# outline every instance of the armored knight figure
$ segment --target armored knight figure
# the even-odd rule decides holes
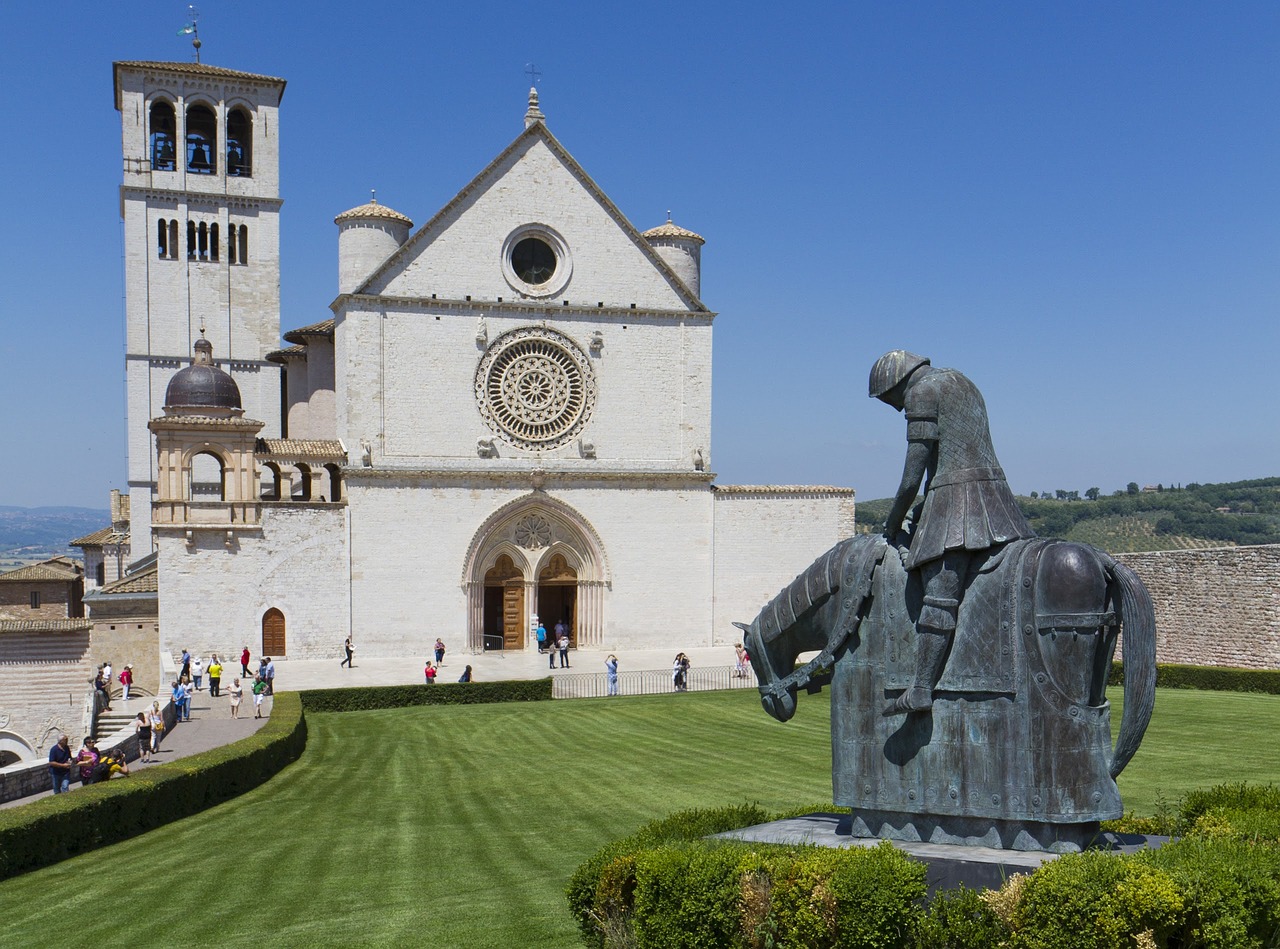
[[[895,714],[931,709],[933,691],[944,669],[971,569],[976,569],[993,550],[1011,541],[1035,536],[1014,498],[994,452],[984,400],[975,385],[958,370],[932,367],[929,359],[900,349],[882,355],[870,372],[869,395],[906,414],[908,448],[902,476],[884,531],[887,541],[897,543],[904,520],[924,482],[924,500],[902,557],[905,568],[920,578],[924,601],[916,625],[916,657],[912,683],[884,712]]]

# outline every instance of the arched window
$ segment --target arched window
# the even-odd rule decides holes
[[[273,462],[266,462],[262,467],[260,486],[260,495],[262,500],[281,500],[282,482],[282,473],[279,465]]]
[[[304,463],[297,463],[295,467],[298,475],[298,483],[293,486],[292,500],[308,502],[312,500],[312,483],[310,466]]]
[[[192,260],[196,259],[197,246],[196,235],[196,223],[193,221],[187,221],[187,256],[188,260]]]
[[[168,101],[158,100],[152,103],[150,110],[150,147],[152,170],[172,171],[176,169],[176,150],[175,113],[172,105]]]
[[[216,455],[206,452],[195,455],[192,459],[190,473],[190,499],[195,500],[214,500],[225,501],[224,470],[221,459]]]
[[[188,172],[200,174],[215,174],[217,169],[216,156],[216,120],[213,112],[208,106],[198,104],[188,107],[186,115],[186,134],[187,168]]]
[[[328,474],[329,488],[328,497],[330,501],[338,502],[342,499],[343,487],[340,466],[331,463],[323,466]]]
[[[239,107],[230,111],[227,118],[226,138],[227,148],[226,167],[228,176],[251,177],[252,137],[252,122],[247,112]]]
[[[210,225],[209,241],[210,249],[210,259],[215,262],[219,261],[219,226],[216,222]]]
[[[179,233],[178,220],[169,220],[169,255],[170,259],[177,259],[179,252]]]
[[[168,222],[164,219],[158,220],[157,235],[157,256],[162,259],[169,257],[168,242],[168,237],[169,233]]]

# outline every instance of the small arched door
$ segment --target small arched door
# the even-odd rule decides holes
[[[286,654],[286,624],[284,615],[278,608],[271,608],[264,615],[262,619],[262,655],[272,657],[278,657]]]

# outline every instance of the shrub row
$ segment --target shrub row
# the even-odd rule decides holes
[[[684,812],[646,826],[634,835],[605,848],[573,874],[566,893],[586,944],[597,947],[632,946],[642,949],[677,947],[834,946],[889,946],[915,929],[916,906],[926,893],[925,866],[909,860],[887,843],[873,849],[789,848],[700,839],[707,835],[789,815],[770,815],[751,805],[718,810]]]
[[[1068,855],[1049,862],[1030,875],[1013,876],[999,891],[958,890],[940,894],[925,906],[925,869],[885,843],[873,849],[830,850],[701,840],[703,836],[776,818],[752,806],[677,814],[605,847],[574,873],[566,894],[586,944],[597,948],[707,946],[750,948],[790,946],[863,947],[914,949],[1118,949],[1122,947],[1222,947],[1228,949],[1280,946],[1280,847],[1249,830],[1266,814],[1280,830],[1280,788],[1237,784],[1196,792],[1183,800],[1176,819],[1191,828],[1186,838],[1129,856],[1097,852]]]
[[[1157,664],[1157,687],[1263,693],[1280,695],[1280,670],[1265,670],[1168,664]],[[1114,662],[1108,684],[1117,685],[1123,684],[1123,663]]]
[[[300,756],[306,744],[306,723],[298,693],[276,693],[270,719],[255,733],[239,741],[164,765],[140,770],[127,777],[38,800],[20,807],[0,810],[0,879],[5,879],[144,832],[191,815],[259,786]]]
[[[538,680],[406,685],[359,688],[306,689],[300,693],[303,708],[309,712],[341,712],[386,709],[430,705],[480,704],[523,701],[543,701],[552,699],[552,679],[547,678]]]

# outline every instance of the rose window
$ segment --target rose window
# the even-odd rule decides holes
[[[531,514],[522,519],[515,525],[515,538],[520,547],[527,549],[536,550],[549,546],[551,542],[551,527],[549,522],[543,517]]]
[[[568,337],[550,329],[525,329],[511,332],[497,339],[482,359],[477,370],[475,385],[478,404],[487,424],[505,439],[518,447],[536,450],[557,447],[572,438],[585,424],[594,405],[595,387],[588,360]]]

